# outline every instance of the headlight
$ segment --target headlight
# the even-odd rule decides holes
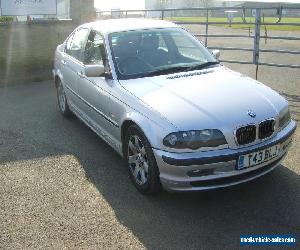
[[[291,117],[289,109],[287,109],[287,110],[281,113],[279,117],[279,126],[278,124],[279,129],[283,128],[291,121]]]
[[[163,144],[168,147],[172,148],[181,149],[187,148],[192,149],[197,149],[203,147],[214,147],[222,145],[227,144],[226,140],[224,136],[221,131],[214,129],[206,129],[204,130],[196,130],[177,132],[172,133],[166,136],[163,140]]]

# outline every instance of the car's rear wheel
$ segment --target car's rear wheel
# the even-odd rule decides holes
[[[146,194],[151,194],[159,192],[161,190],[161,186],[159,176],[159,172],[153,152],[149,142],[141,130],[137,126],[131,125],[128,130],[125,139],[126,146],[125,150],[125,155],[127,162],[130,177],[132,181],[135,186],[141,193]]]
[[[57,96],[59,109],[62,114],[62,115],[67,117],[71,115],[71,112],[69,108],[67,100],[62,83],[59,81],[57,84]]]

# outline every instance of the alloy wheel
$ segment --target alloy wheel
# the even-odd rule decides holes
[[[65,104],[66,101],[64,91],[62,85],[63,84],[59,84],[58,89],[58,96],[59,106],[62,112],[64,112],[66,107]]]
[[[128,142],[128,160],[129,168],[134,179],[136,183],[140,186],[142,186],[146,184],[148,180],[148,159],[145,147],[142,142],[138,135],[131,135]]]

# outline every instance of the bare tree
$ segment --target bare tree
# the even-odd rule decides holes
[[[201,6],[206,7],[206,8],[212,5],[213,5],[213,1],[207,0],[200,0]]]
[[[184,0],[184,6],[188,8],[191,7],[195,7],[196,6],[198,1],[196,0]]]
[[[157,0],[155,4],[155,8],[158,9],[168,8],[169,7],[168,5],[172,2],[168,0]]]
[[[183,3],[184,1],[184,6],[189,7],[207,7],[213,5],[213,2],[215,1],[207,0],[184,0]]]

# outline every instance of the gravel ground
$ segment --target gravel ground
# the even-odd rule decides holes
[[[164,193],[151,197],[145,197],[138,193],[130,182],[123,160],[108,146],[76,118],[66,119],[59,114],[56,103],[55,90],[52,82],[35,83],[0,89],[0,249],[106,249],[110,248],[135,249],[147,248],[152,249],[239,249],[239,234],[278,233],[291,233],[300,236],[300,176],[300,125],[298,127],[292,148],[288,156],[281,166],[268,175],[249,183],[221,190],[186,194],[174,194]],[[290,83],[284,82],[285,69],[275,69],[270,76],[266,71],[261,71],[261,80],[282,93],[290,101],[293,118],[300,124],[300,104],[299,71],[293,71],[294,75],[289,75]],[[253,77],[254,69],[248,66],[228,65]]]

